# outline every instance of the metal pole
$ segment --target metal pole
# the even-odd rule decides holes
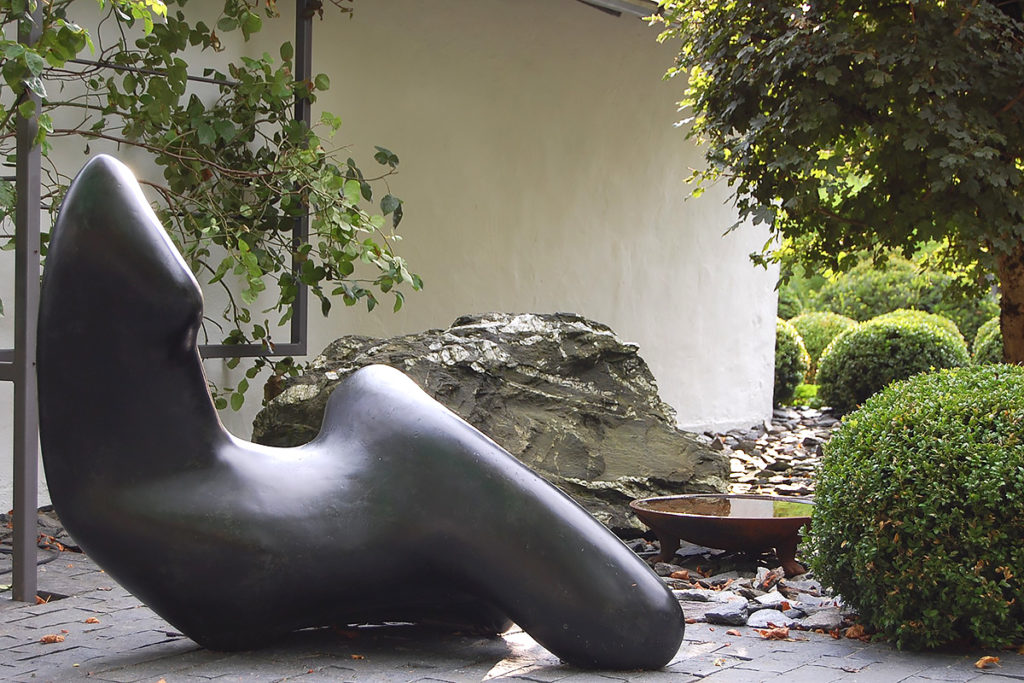
[[[300,81],[312,81],[312,32],[314,11],[307,0],[296,0],[295,52],[295,78]],[[297,291],[295,300],[292,305],[293,314],[291,321],[291,342],[298,347],[295,355],[306,355],[307,329],[308,290],[301,281],[297,281]],[[298,276],[301,265],[296,257],[300,246],[308,241],[309,225],[309,217],[308,212],[296,220],[293,232],[293,247],[294,253],[292,271]],[[308,98],[296,98],[293,117],[308,127],[311,123],[311,104]]]
[[[37,588],[38,422],[36,367],[36,328],[39,294],[41,152],[35,141],[38,128],[39,98],[26,90],[25,96],[35,102],[35,110],[29,119],[18,115],[16,135],[17,152],[16,175],[17,198],[16,217],[14,400],[14,475],[13,598],[18,601],[35,602]],[[19,42],[33,46],[41,37],[42,3],[38,1],[30,16],[23,17],[19,24]]]

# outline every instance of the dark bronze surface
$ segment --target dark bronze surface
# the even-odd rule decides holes
[[[731,501],[798,502],[810,505],[810,500],[773,496],[726,494],[690,494],[686,495],[651,498],[633,501],[630,506],[638,517],[656,533],[661,549],[657,560],[669,563],[680,544],[680,540],[711,548],[755,552],[774,548],[786,575],[793,576],[804,572],[805,568],[795,560],[800,528],[811,523],[811,516],[756,517],[730,516]]]
[[[577,504],[514,459],[491,440],[426,395],[402,373],[380,365],[361,369],[331,395],[320,435],[307,445],[286,449],[259,446],[233,437],[223,428],[211,400],[196,344],[203,300],[196,281],[158,223],[128,168],[102,155],[87,163],[68,193],[50,243],[40,305],[38,367],[43,458],[51,499],[71,535],[99,565],[184,634],[213,649],[250,648],[301,627],[389,620],[467,622],[494,632],[513,620],[556,656],[580,666],[622,669],[661,667],[676,654],[685,628],[678,602],[644,563]]]

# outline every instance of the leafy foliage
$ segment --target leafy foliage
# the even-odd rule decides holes
[[[988,321],[980,327],[974,340],[972,347],[974,362],[978,364],[993,363],[1003,363],[1003,344],[999,316]]]
[[[916,320],[908,316],[872,319],[838,335],[823,352],[818,367],[819,399],[841,414],[851,410],[892,382],[935,369],[958,367],[970,365],[970,357],[962,337],[928,321]]]
[[[1024,367],[989,365],[924,374],[890,386],[847,417],[826,446],[819,471],[813,524],[810,531],[811,565],[818,578],[838,591],[859,613],[862,619],[903,648],[932,647],[967,638],[986,646],[1000,646],[1024,639],[1024,550],[1024,531],[1024,389]]]
[[[827,281],[817,293],[817,304],[824,310],[829,310],[861,322],[892,310],[914,308],[920,298],[921,283],[916,268],[908,259],[892,258],[878,265],[869,260],[860,261],[854,268]]]
[[[802,382],[810,364],[810,359],[802,339],[794,326],[781,318],[777,318],[775,353],[775,369],[773,399],[775,405],[784,403],[793,397],[795,388]]]
[[[831,312],[808,312],[800,315],[789,321],[797,331],[802,339],[809,355],[810,363],[807,373],[808,382],[816,378],[818,362],[822,353],[836,336],[842,332],[855,327],[857,323],[853,319]]]
[[[784,284],[778,288],[778,316],[788,321],[803,312],[804,306],[796,290],[787,284]]]
[[[896,309],[915,309],[940,314],[954,321],[965,336],[971,338],[983,321],[998,313],[998,306],[989,292],[965,296],[956,290],[950,275],[930,268],[922,261],[916,262],[892,256],[878,265],[869,259],[863,260],[850,270],[826,281],[815,297],[817,307],[845,315],[861,322]]]
[[[872,320],[879,321],[905,321],[929,325],[958,339],[962,343],[966,345],[966,340],[955,323],[951,320],[938,314],[928,313],[924,311],[908,309],[898,309],[878,316]]]
[[[667,75],[689,77],[682,106],[688,110],[689,136],[706,145],[707,168],[693,173],[699,187],[722,176],[733,187],[741,219],[768,226],[774,237],[788,237],[794,248],[773,250],[777,240],[770,240],[756,261],[781,261],[784,273],[799,263],[814,271],[844,271],[855,265],[862,250],[881,263],[892,250],[909,258],[919,244],[933,240],[943,245],[935,260],[951,272],[968,273],[969,285],[985,288],[984,272],[998,271],[1004,297],[1014,302],[1002,309],[1016,337],[1024,335],[1024,227],[1024,24],[1005,10],[1017,4],[970,0],[898,0],[882,3],[857,0],[732,2],[727,0],[661,0],[662,40],[680,40],[679,56]]]
[[[149,152],[163,177],[139,179],[157,196],[156,212],[201,282],[222,287],[227,303],[220,319],[206,319],[207,337],[229,344],[257,343],[272,351],[281,326],[288,324],[301,282],[318,302],[325,316],[338,297],[348,306],[362,301],[372,311],[382,293],[391,296],[396,312],[405,300],[400,284],[419,289],[423,284],[394,250],[403,202],[389,191],[386,179],[395,172],[399,158],[387,148],[376,147],[377,171],[367,175],[331,141],[341,125],[338,116],[325,111],[311,128],[294,119],[293,110],[298,99],[313,101],[331,86],[328,76],[320,73],[308,81],[296,79],[294,47],[288,42],[258,57],[242,57],[220,69],[206,68],[198,75],[185,51],[219,52],[230,33],[250,41],[277,12],[274,0],[225,0],[213,27],[184,12],[185,0],[119,0],[106,2],[67,0],[42,4],[41,40],[31,48],[5,38],[0,52],[7,117],[0,128],[0,152],[13,155],[15,113],[33,114],[29,91],[41,97],[39,141],[45,155],[59,146],[76,146],[87,153],[97,139]],[[43,201],[55,212],[71,178],[52,164],[45,163]],[[236,387],[224,387],[216,399],[219,406],[241,407],[249,380],[271,361],[258,357]],[[36,2],[5,0],[0,3],[0,22],[5,28],[19,23]],[[0,217],[9,223],[14,211],[15,189],[10,181],[0,181]],[[310,237],[300,245],[292,232],[299,216],[310,215]],[[299,368],[290,357],[272,363],[275,374],[291,374]],[[73,12],[102,28],[92,36],[71,17]]]

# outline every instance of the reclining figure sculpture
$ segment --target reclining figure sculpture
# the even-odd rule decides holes
[[[549,651],[574,665],[612,669],[659,668],[675,656],[685,629],[680,606],[660,579],[618,539],[568,497],[526,468],[499,446],[431,398],[399,371],[379,365],[360,370],[332,394],[319,436],[306,445],[284,450],[241,441],[224,430],[210,397],[196,342],[203,309],[199,285],[159,224],[129,169],[108,155],[89,161],[70,188],[52,233],[42,287],[38,334],[38,370],[43,460],[51,498],[68,531],[95,562],[172,625],[203,646],[223,650],[252,648],[303,627],[396,621],[446,621],[501,632],[512,619]]]

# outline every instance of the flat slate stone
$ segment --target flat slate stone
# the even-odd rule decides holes
[[[742,599],[719,603],[712,609],[705,612],[705,618],[708,623],[714,624],[743,626],[747,624],[748,607],[746,601]]]
[[[746,625],[753,628],[782,627],[789,627],[795,625],[796,621],[778,610],[772,609],[761,609],[750,614],[747,620]]]

